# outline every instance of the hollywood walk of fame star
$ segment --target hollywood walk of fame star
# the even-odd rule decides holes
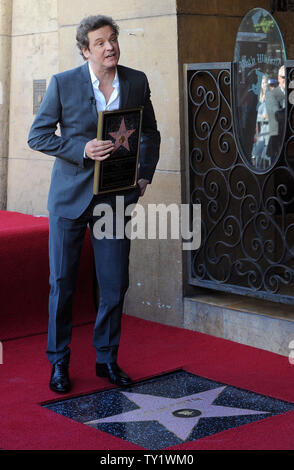
[[[109,132],[109,135],[115,139],[114,145],[115,145],[113,150],[112,153],[114,152],[121,146],[125,147],[129,152],[130,150],[128,140],[129,136],[134,133],[136,129],[132,129],[128,130],[126,128],[125,122],[123,117],[122,119],[119,130],[116,132]]]
[[[139,409],[107,417],[89,421],[84,423],[90,426],[98,425],[101,423],[146,421],[157,421],[183,441],[187,439],[195,426],[196,426],[201,418],[221,417],[225,417],[245,415],[267,414],[267,412],[240,408],[235,408],[226,406],[214,405],[212,404],[227,386],[217,387],[217,388],[178,398],[169,398],[141,393],[125,392],[120,392],[125,396],[139,406]]]

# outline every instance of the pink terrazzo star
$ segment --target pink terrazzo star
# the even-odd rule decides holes
[[[153,421],[157,421],[182,440],[186,440],[201,418],[233,416],[261,414],[266,414],[266,412],[225,406],[213,405],[213,403],[226,387],[225,386],[178,398],[170,398],[140,393],[120,392],[141,408],[116,415],[85,422],[86,425],[94,426],[101,423],[120,422]]]

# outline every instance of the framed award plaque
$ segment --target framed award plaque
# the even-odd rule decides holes
[[[95,161],[93,193],[96,194],[118,191],[135,187],[137,183],[137,178],[142,120],[143,106],[138,108],[122,109],[111,111],[104,111],[99,113],[97,133],[97,140],[112,140],[114,143],[114,148],[110,156],[106,159],[102,161]]]

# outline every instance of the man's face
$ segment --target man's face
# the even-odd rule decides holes
[[[83,53],[90,63],[93,68],[95,72],[100,72],[113,69],[115,68],[118,62],[120,54],[119,46],[117,37],[113,29],[109,26],[104,26],[96,30],[88,33],[89,43],[89,49],[83,49]]]

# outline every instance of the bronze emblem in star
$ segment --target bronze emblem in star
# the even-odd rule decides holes
[[[134,133],[136,129],[126,129],[124,118],[122,118],[122,119],[119,130],[116,132],[109,132],[109,135],[115,139],[114,145],[115,145],[113,150],[112,153],[114,152],[121,146],[125,147],[128,151],[130,151],[128,139],[130,135]]]

